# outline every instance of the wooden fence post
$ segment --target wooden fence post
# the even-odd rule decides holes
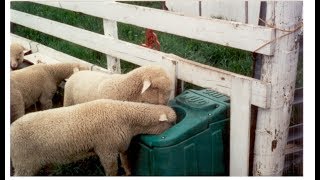
[[[103,24],[104,32],[105,34],[117,39],[118,39],[117,24],[117,22],[112,20],[103,19]],[[120,59],[117,58],[109,55],[106,55],[107,59],[107,66],[108,70],[114,73],[118,73],[120,74],[121,72]]]
[[[271,103],[269,109],[258,108],[258,113],[257,124],[255,134],[254,160],[253,165],[253,175],[258,176],[260,175],[265,176],[281,176],[283,172],[285,154],[284,152],[288,134],[288,129],[290,122],[290,117],[292,105],[294,97],[295,84],[299,49],[299,45],[297,39],[301,24],[302,18],[302,2],[296,1],[289,1],[285,2],[281,1],[268,1],[267,4],[266,26],[271,26],[276,27],[276,31],[275,52],[273,56],[268,56],[264,55],[262,58],[262,63],[261,80],[267,82],[271,82]]]
[[[248,176],[249,170],[249,158],[250,136],[251,98],[251,94],[252,86],[251,81],[242,80],[236,77],[232,80],[231,101],[231,108],[230,131],[230,176]]]

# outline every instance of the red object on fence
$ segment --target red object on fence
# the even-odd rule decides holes
[[[146,39],[144,44],[142,44],[142,46],[153,49],[160,50],[160,41],[159,43],[158,38],[156,34],[157,33],[154,33],[152,29],[146,29]]]

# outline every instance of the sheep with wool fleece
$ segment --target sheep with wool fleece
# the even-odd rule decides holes
[[[88,70],[89,66],[78,63],[60,63],[56,64],[38,64],[14,71],[10,72],[10,91],[11,123],[20,117],[25,114],[25,109],[36,103],[38,101],[40,101],[42,110],[52,108],[52,99],[57,89],[57,87],[63,80],[68,78],[75,72],[82,70]]]
[[[35,175],[45,164],[62,164],[71,162],[80,158],[90,155],[97,154],[104,168],[106,174],[111,175],[117,175],[117,154],[125,152],[128,148],[132,137],[138,134],[159,134],[170,128],[177,118],[174,110],[168,106],[106,99],[101,99],[71,106],[30,113],[25,115],[14,122],[11,126],[11,158],[15,176],[26,176]]]
[[[72,75],[65,84],[64,97],[64,106],[68,106],[98,99],[109,99],[130,101],[139,102],[144,102],[154,104],[167,104],[172,90],[173,80],[169,78],[169,73],[165,69],[158,65],[149,65],[137,68],[125,74],[108,74],[100,72],[90,71],[84,71],[78,72]]]

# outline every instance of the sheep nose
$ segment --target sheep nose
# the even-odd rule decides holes
[[[11,64],[11,69],[17,69],[18,65],[16,64]]]

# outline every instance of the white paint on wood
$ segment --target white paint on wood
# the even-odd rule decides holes
[[[214,0],[210,1],[201,1],[201,15],[204,17],[208,17],[221,19],[234,21],[251,24],[258,25],[258,21],[259,17],[261,0],[246,1],[222,0]],[[195,15],[199,15],[199,1],[194,1],[177,0],[173,1],[167,1],[166,3],[169,10],[187,15],[193,16]],[[247,9],[245,7],[245,2],[249,3]],[[248,19],[248,21],[245,20]]]
[[[198,17],[190,17],[168,11],[126,4],[122,3],[108,2],[103,3],[99,2],[94,3],[90,2],[80,2],[76,3],[72,2],[61,2],[57,3],[53,2],[37,2],[39,3],[49,5],[83,13],[107,19],[139,26],[186,37],[227,46],[241,49],[249,51],[254,51],[274,38],[274,29],[260,26],[250,25],[242,23],[210,18]],[[268,44],[256,52],[258,53],[272,55],[274,50],[272,44]]]
[[[47,64],[54,64],[61,63],[60,61],[56,60],[57,59],[51,57],[44,54],[42,54],[38,52],[34,53],[27,55],[24,57],[25,59],[26,60],[33,63],[34,64],[42,64],[40,63]]]
[[[31,40],[25,39],[26,38],[22,39],[21,39],[16,36],[10,36],[10,43],[18,43],[23,46],[23,47],[27,49],[31,49],[30,44]]]
[[[227,95],[231,95],[231,80],[235,77],[252,81],[252,103],[257,106],[264,108],[268,108],[269,102],[268,96],[270,87],[269,83],[264,83],[258,80],[219,69],[181,58],[177,56],[168,54],[116,39],[110,37],[85,30],[68,25],[14,10],[11,10],[11,21],[16,23],[66,40],[92,49],[104,53],[111,55],[141,66],[144,65],[156,63],[161,64],[165,64],[170,63],[165,61],[165,59],[172,58],[177,67],[176,74],[177,78],[194,84],[200,86],[210,88]]]
[[[235,21],[245,23],[245,1],[224,0],[223,0],[216,0],[212,1],[203,1],[202,4],[202,15],[205,17],[217,18],[222,19],[233,21]]]
[[[249,170],[249,158],[250,136],[250,131],[251,99],[251,82],[243,79],[237,78],[233,78],[232,82],[231,103],[231,110],[230,117],[231,115],[230,124],[230,176],[248,176]]]
[[[299,43],[294,41],[299,31],[288,35],[276,40],[276,50],[274,56],[264,56],[262,69],[261,80],[272,83],[270,109],[258,109],[258,115],[255,136],[254,158],[253,167],[253,175],[270,176],[281,176],[283,172],[285,153],[285,149],[287,142],[288,130],[290,122],[292,104],[294,97],[296,74],[299,50]],[[271,2],[267,1],[267,14],[266,19],[268,24],[272,24],[281,29],[288,29],[292,30],[296,28],[299,20],[301,20],[302,4],[304,2],[292,1],[288,2],[282,1]],[[279,30],[275,33],[279,37],[286,33]]]
[[[252,104],[261,107],[267,108],[270,104],[268,98],[269,93],[270,95],[270,85],[267,83],[263,83],[259,80],[251,78],[234,73],[217,68],[205,65],[192,61],[184,59],[175,55],[170,54],[170,56],[174,56],[177,62],[177,78],[185,81],[205,88],[209,88],[229,96],[231,95],[232,81],[234,78],[238,78],[246,80],[251,81],[252,89],[251,93],[252,99]]]
[[[248,24],[258,25],[259,21],[260,11],[261,1],[259,0],[251,0],[253,1],[248,1]]]
[[[36,42],[30,40],[20,36],[13,34],[9,35],[13,41],[14,40],[29,47],[30,47],[30,44],[34,45],[36,49],[32,52],[32,54],[25,56],[25,59],[35,64],[38,63],[38,59],[45,63],[51,64],[60,62],[61,63],[72,63],[76,62],[84,64],[91,66],[91,70],[96,71],[98,71],[110,74],[113,72],[108,71],[108,70],[98,66],[90,63],[86,61],[69,55],[56,50]],[[50,58],[45,58],[45,57],[49,57]]]
[[[177,77],[176,79],[177,73],[177,64],[176,60],[168,56],[163,56],[162,61],[156,63],[159,65],[163,66],[168,72],[173,83],[171,89],[172,90],[170,94],[170,98],[168,99],[174,99],[177,86]]]
[[[179,0],[176,0],[172,1],[166,1],[166,5],[169,11],[177,12],[183,14],[183,15],[194,16],[199,16],[199,1],[191,1]]]
[[[115,38],[113,39],[118,39],[118,33],[117,22],[115,21],[104,19],[103,18],[103,23],[104,33],[109,36]],[[120,59],[118,59],[115,57],[108,55],[106,55],[107,61],[107,66],[109,71],[120,74],[121,72]]]

